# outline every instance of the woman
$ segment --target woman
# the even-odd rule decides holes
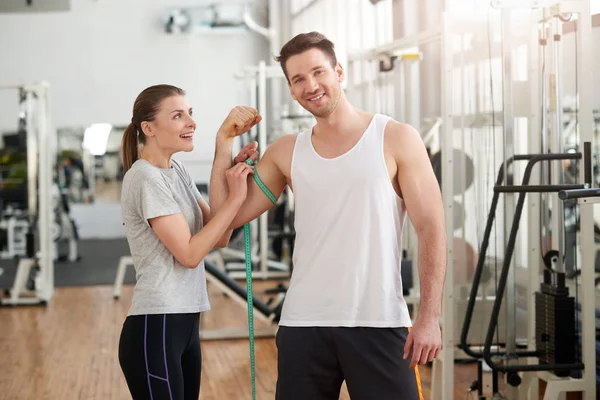
[[[121,332],[119,347],[119,360],[133,399],[198,399],[200,390],[201,356],[199,337],[199,313],[209,309],[203,260],[213,247],[226,245],[232,232],[228,228],[246,197],[247,177],[253,169],[242,161],[226,172],[229,194],[225,206],[212,216],[208,205],[199,192],[186,168],[172,157],[174,153],[193,150],[193,137],[196,127],[183,90],[169,85],[157,85],[145,89],[135,101],[131,123],[124,132],[122,147],[124,174],[121,201],[123,221],[136,272],[136,283],[131,306]],[[248,130],[261,119],[247,109],[243,110],[247,118],[232,120],[233,110],[224,124],[235,124],[240,129]],[[247,147],[237,156],[257,158],[256,149]]]

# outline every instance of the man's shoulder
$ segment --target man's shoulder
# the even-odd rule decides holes
[[[279,143],[279,144],[283,143],[287,143],[287,144],[295,142],[296,139],[300,133],[292,133],[288,134],[285,134],[276,139],[273,143],[273,146],[275,143]]]
[[[266,163],[271,163],[277,167],[285,176],[288,176],[290,168],[296,141],[299,134],[296,133],[292,134],[286,134],[276,139],[267,149],[262,159],[268,162]]]
[[[389,121],[387,123],[385,127],[385,138],[395,142],[398,141],[401,143],[413,143],[416,141],[422,141],[420,133],[411,125],[407,123],[401,122],[389,117]]]
[[[419,131],[409,124],[390,119],[385,128],[384,135],[384,145],[386,149],[386,153],[390,155],[399,162],[403,160],[407,161],[422,151],[425,151],[425,146]]]
[[[286,134],[281,136],[271,143],[268,149],[272,151],[271,152],[276,154],[293,150],[295,144],[299,133],[294,133],[292,134]]]

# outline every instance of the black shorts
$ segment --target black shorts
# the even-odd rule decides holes
[[[136,315],[127,317],[122,328],[119,345],[119,361],[133,400],[173,400],[177,399],[198,400],[200,388],[201,372],[201,353],[199,337],[199,313],[184,314]]]
[[[408,333],[408,328],[324,327],[292,327],[280,326],[276,339],[278,351],[278,377],[276,391],[276,400],[338,400],[342,384],[345,380],[351,400],[422,400],[420,380],[417,368],[409,369],[410,357],[403,359],[403,352]]]

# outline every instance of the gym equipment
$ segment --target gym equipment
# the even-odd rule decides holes
[[[453,191],[454,196],[464,193],[470,188],[473,183],[474,175],[474,167],[473,160],[461,150],[455,148],[453,151],[453,170],[451,173],[455,176],[461,177],[464,179],[460,183],[455,181],[453,187],[454,193]],[[431,157],[431,161],[434,172],[440,186],[442,186],[442,179],[443,175],[442,170],[442,156],[441,152],[436,152]]]
[[[523,179],[525,162],[504,170],[503,183],[513,189],[536,192],[525,193],[504,191],[507,186],[481,188],[481,181],[494,180],[501,164],[514,161],[522,154],[561,155],[578,152],[583,143],[593,141],[591,71],[591,21],[589,1],[552,2],[552,7],[537,5],[535,9],[514,11],[486,6],[485,12],[473,17],[446,10],[443,19],[440,48],[442,64],[442,119],[440,139],[442,186],[446,216],[447,237],[463,235],[467,224],[457,231],[453,210],[457,183],[453,175],[456,159],[455,146],[472,155],[475,168],[474,193],[461,194],[465,208],[477,222],[478,204],[484,204],[487,213],[492,195],[502,197],[497,206],[500,215],[494,232],[486,235],[489,244],[499,243],[501,248],[492,257],[502,262],[500,270],[481,268],[485,255],[484,242],[477,225],[478,275],[492,274],[487,283],[495,283],[494,314],[485,318],[486,339],[479,349],[468,340],[468,349],[478,354],[479,373],[470,391],[474,398],[504,398],[491,379],[501,371],[507,382],[506,398],[521,400],[538,398],[538,380],[547,381],[545,400],[559,398],[559,393],[581,391],[586,400],[595,398],[594,303],[593,259],[595,254],[592,211],[587,209],[580,219],[581,274],[588,274],[579,285],[570,280],[563,267],[565,244],[563,210],[571,206],[558,199],[560,185],[592,182],[577,171],[577,160],[567,161],[573,169],[572,180],[561,180],[563,163],[559,161],[541,161],[543,176],[535,166],[528,187],[514,186]],[[463,294],[454,283],[454,275],[449,268],[444,291],[443,316],[443,350],[440,358],[434,360],[432,398],[449,399],[454,397],[452,351],[456,357],[465,352],[452,336],[457,300],[462,301]],[[570,348],[570,358],[538,354],[538,347],[548,345],[552,330],[544,328],[538,339],[544,344],[536,347],[536,322],[544,320],[551,327],[552,316],[549,311],[534,312],[536,295],[540,304],[567,304],[570,311],[561,311],[566,316],[576,314],[569,337],[575,332],[575,346]],[[573,116],[575,123],[565,127],[561,120],[562,101],[561,62],[575,62],[577,95]],[[571,19],[571,37],[578,38],[569,50],[578,54],[574,57],[562,53],[560,20]],[[541,281],[544,261],[550,262],[552,280]],[[517,241],[510,232],[516,233],[520,212],[526,221],[520,228],[520,236]],[[567,363],[583,369],[570,371],[570,377],[560,377]],[[561,131],[567,127],[573,141],[561,144]],[[537,357],[528,357],[524,364],[519,364],[518,353],[535,352]],[[463,297],[477,305],[482,296],[471,292]],[[451,239],[448,243],[448,259],[455,257],[456,247]],[[535,371],[553,361],[562,366],[546,371]],[[506,332],[494,347],[491,342],[498,331]],[[527,317],[526,324],[517,321],[523,312]],[[581,297],[581,312],[577,311],[578,303],[573,298]],[[581,335],[581,346],[577,348],[578,331]],[[528,2],[521,2],[517,8],[526,8]],[[554,186],[551,194],[543,194],[550,186]],[[546,61],[546,52],[556,60]],[[516,333],[526,328],[526,336]],[[544,41],[551,50],[539,45]],[[565,274],[564,290],[561,275]],[[579,349],[584,359],[577,357]],[[465,179],[461,171],[458,179]],[[533,370],[519,371],[523,367]]]
[[[7,242],[12,243],[10,251],[23,254],[23,243],[25,250],[24,256],[18,259],[17,273],[12,287],[8,292],[8,298],[1,298],[1,305],[47,304],[54,292],[54,265],[52,231],[52,207],[53,157],[56,141],[49,115],[49,85],[45,82],[32,85],[0,85],[1,90],[17,90],[19,94],[19,102],[21,107],[20,132],[26,143],[26,168],[20,177],[21,181],[16,183],[16,190],[19,194],[15,198],[14,191],[2,189],[0,193],[5,203],[17,198],[21,213],[10,209],[8,221],[4,224],[10,227],[4,235],[12,235]],[[28,224],[25,241],[17,239],[16,233],[21,232],[21,239],[24,228],[23,220]],[[39,244],[39,252],[36,252],[36,240]]]
[[[69,215],[69,210],[67,200],[60,192],[56,184],[53,184],[51,188],[52,204],[52,213],[51,236],[53,244],[52,260],[57,261],[66,261],[73,262],[79,260],[77,227],[74,220]],[[27,232],[31,229],[26,212],[22,209],[18,208],[13,208],[14,203],[9,203],[0,215],[0,258],[5,259],[13,259],[27,256],[26,241]]]
[[[79,238],[76,224],[69,214],[70,210],[67,195],[61,192],[57,184],[52,184],[52,191],[53,217],[52,232],[52,238],[55,243],[53,260],[74,262],[80,260],[81,258],[78,252],[78,242]],[[67,246],[66,254],[60,247]]]
[[[7,208],[3,210],[0,221],[0,258],[5,259],[14,259],[18,257],[26,256],[27,250],[27,232],[29,231],[30,227],[26,214],[21,210],[8,206]]]
[[[575,1],[568,4],[560,3],[560,14],[555,7],[531,12],[531,23],[536,26],[531,35],[529,72],[532,76],[528,88],[531,98],[530,131],[528,149],[541,150],[540,154],[513,155],[515,143],[512,91],[517,85],[512,79],[512,41],[515,36],[508,33],[515,16],[508,10],[501,10],[503,37],[502,45],[504,106],[504,158],[499,171],[481,248],[480,257],[470,294],[459,347],[478,362],[478,377],[471,389],[477,390],[478,399],[503,398],[498,387],[498,374],[503,373],[507,382],[507,399],[538,399],[538,378],[547,381],[545,399],[558,399],[564,392],[583,392],[585,400],[596,396],[594,329],[594,253],[593,215],[589,209],[581,217],[581,272],[587,276],[581,283],[568,281],[565,269],[565,213],[567,209],[562,200],[566,193],[578,193],[593,185],[591,148],[592,130],[591,94],[588,87],[590,78],[589,59],[591,27],[588,1]],[[491,228],[501,192],[505,195],[505,211],[514,207],[513,194],[516,200],[516,207],[511,223],[505,227],[507,234],[502,267],[498,279],[493,311],[490,316],[483,351],[476,351],[467,340],[484,257],[489,244]],[[576,25],[577,76],[580,80],[576,85],[580,103],[575,124],[565,127],[562,121],[562,85],[560,73],[562,66],[561,24],[574,13],[578,13]],[[528,224],[523,228],[528,231],[527,254],[527,274],[528,332],[526,342],[520,346],[516,340],[514,311],[517,300],[514,259],[520,220],[528,197]],[[507,336],[502,349],[491,349],[504,297],[507,309]],[[513,161],[527,161],[520,186],[506,180],[518,177],[516,167],[512,167]],[[583,142],[584,154],[574,151],[564,152],[564,136],[575,136],[575,150]],[[484,390],[482,371],[485,366],[492,370],[492,386]],[[563,165],[571,168],[570,180],[563,180]],[[579,295],[582,299],[580,324],[577,317]],[[541,163],[539,177],[532,172],[535,163]],[[578,171],[578,160],[583,159],[586,166]],[[546,46],[551,48],[549,63],[546,59]],[[540,268],[543,264],[543,279],[540,283]]]
[[[207,274],[207,280],[218,288],[239,304],[245,308],[252,307],[252,315],[257,315],[261,320],[271,324],[268,328],[255,332],[253,336],[262,337],[273,337],[277,329],[276,323],[280,320],[283,298],[281,298],[272,305],[264,302],[258,299],[252,294],[252,301],[248,302],[248,290],[242,286],[223,271],[221,262],[211,257],[212,261],[205,262]],[[210,340],[236,339],[250,337],[247,328],[243,331],[236,329],[225,329],[211,330],[201,329],[201,339]]]
[[[514,249],[520,221],[527,193],[540,193],[557,192],[564,190],[585,188],[585,185],[530,185],[529,181],[533,167],[537,162],[556,160],[576,160],[581,158],[581,153],[568,153],[566,154],[546,154],[518,155],[503,163],[498,173],[492,204],[485,230],[466,313],[459,347],[470,356],[479,359],[484,359],[494,372],[493,381],[495,394],[498,390],[497,372],[509,372],[508,381],[514,386],[518,386],[522,379],[514,373],[524,371],[565,371],[583,369],[583,364],[574,362],[575,343],[574,302],[569,296],[564,284],[564,273],[558,276],[556,285],[552,284],[548,270],[544,271],[547,276],[540,292],[536,293],[536,321],[538,349],[534,351],[492,352],[491,347],[497,325]],[[517,207],[511,227],[501,273],[483,351],[477,352],[473,350],[467,340],[487,251],[500,193],[519,193]],[[550,339],[546,337],[548,327],[556,327],[558,320],[563,328],[559,337],[564,341],[560,343],[564,351],[556,358],[541,357],[540,349]],[[513,161],[528,161],[521,186],[503,185],[504,171]],[[520,357],[538,357],[541,363],[537,365],[501,365],[491,357],[509,357],[513,359]],[[482,395],[480,386],[478,395]],[[569,328],[569,321],[573,322]]]

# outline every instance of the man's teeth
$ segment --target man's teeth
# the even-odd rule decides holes
[[[310,98],[309,101],[314,101],[319,100],[322,96],[323,98],[324,94],[322,94],[318,96],[313,98]]]

